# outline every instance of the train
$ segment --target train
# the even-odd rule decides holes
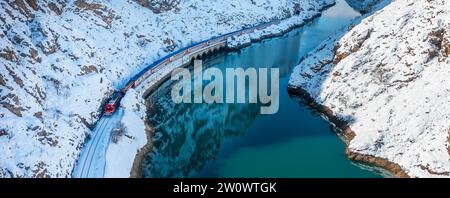
[[[119,91],[115,91],[112,96],[103,107],[103,114],[107,116],[112,116],[120,104],[120,102],[127,92],[130,89],[134,87],[134,81],[130,81],[127,85],[126,87]]]
[[[142,71],[129,80],[125,87],[119,91],[115,91],[112,96],[103,107],[103,114],[107,116],[112,116],[119,106],[120,102],[127,92],[130,89],[138,86],[145,81],[147,77],[154,73],[159,69],[173,62],[181,59],[182,64],[185,64],[191,61],[196,52],[200,51],[206,47],[215,45],[222,42],[226,42],[230,37],[237,36],[250,33],[256,30],[261,30],[271,25],[278,24],[280,23],[281,19],[279,19],[271,22],[265,23],[251,28],[247,28],[222,35],[213,37],[204,41],[196,43],[178,50],[167,55],[143,69]]]

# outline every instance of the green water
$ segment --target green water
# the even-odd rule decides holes
[[[297,98],[292,98],[287,93],[286,88],[292,68],[297,65],[303,56],[359,15],[342,0],[338,0],[336,5],[325,11],[322,16],[301,28],[296,29],[281,37],[254,44],[237,52],[222,53],[204,60],[204,66],[224,69],[228,67],[280,67],[280,107],[278,113],[271,115],[259,115],[260,104],[182,104],[176,105],[171,101],[170,92],[171,81],[166,82],[153,94],[147,99],[154,107],[149,113],[149,120],[154,127],[154,138],[153,150],[145,156],[143,163],[143,177],[307,177],[381,177],[379,173],[370,168],[353,163],[346,157],[344,144],[331,129],[329,124]]]

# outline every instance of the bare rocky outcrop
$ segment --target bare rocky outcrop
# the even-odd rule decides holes
[[[447,139],[448,143],[447,149],[449,154],[450,156],[450,128],[449,126],[448,133],[448,141]]]
[[[116,17],[113,10],[104,5],[103,5],[99,3],[92,3],[88,2],[85,0],[76,0],[74,3],[76,7],[75,12],[84,12],[93,13],[100,19],[105,23],[96,23],[99,25],[107,29],[111,28],[111,23],[113,22]]]
[[[86,65],[81,68],[81,73],[79,75],[81,76],[93,73],[99,73],[99,71],[96,66],[92,65]]]
[[[2,74],[0,74],[0,86],[5,86],[6,84],[6,82]]]
[[[385,158],[377,157],[372,155],[368,155],[356,153],[347,148],[346,153],[349,158],[350,159],[354,161],[365,163],[379,167],[380,167],[387,170],[394,176],[398,178],[408,178],[410,177],[402,168],[399,164],[395,163],[392,162]]]
[[[333,64],[337,64],[342,60],[346,58],[346,57],[350,55],[349,54],[348,52],[342,52],[337,50],[340,48],[339,44],[335,46],[333,50],[335,55],[333,60]]]
[[[450,48],[449,40],[450,36],[448,32],[447,33],[448,27],[447,29],[443,27],[441,28],[432,30],[429,34],[429,41],[435,48],[429,52],[429,56],[428,60],[430,60],[434,58],[434,57],[438,57],[439,61],[445,61],[449,54]]]
[[[8,61],[10,61],[17,62],[18,60],[17,56],[13,50],[8,48],[4,48],[0,53],[0,58],[2,58]]]
[[[38,5],[37,0],[26,0],[26,1],[31,8],[36,11],[37,9],[38,11]]]
[[[48,8],[53,12],[58,15],[61,15],[62,13],[62,7],[64,6],[60,6],[52,2],[51,2],[49,3],[48,4]]]
[[[3,129],[0,129],[0,136],[5,136],[9,134],[8,132]]]
[[[142,148],[138,151],[134,159],[130,175],[131,178],[141,178],[143,174],[142,173],[142,165],[144,157],[150,153],[153,145],[153,139],[152,141],[153,134],[153,130],[151,126],[148,122],[149,121],[145,121],[145,128],[147,140],[147,144]]]
[[[178,6],[180,2],[180,0],[133,0],[135,1],[144,7],[145,7],[151,10],[155,13],[157,14],[162,13],[176,9],[178,9],[177,5]]]

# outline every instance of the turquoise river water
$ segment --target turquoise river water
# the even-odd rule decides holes
[[[293,30],[281,37],[265,40],[235,52],[223,52],[203,60],[205,67],[216,67],[222,70],[228,67],[280,67],[280,80],[279,111],[274,115],[259,115],[260,104],[173,104],[170,95],[170,88],[174,82],[167,81],[147,99],[153,106],[148,118],[154,127],[153,138],[153,150],[145,156],[143,163],[143,177],[232,177],[251,177],[261,178],[284,177],[382,177],[379,173],[372,168],[351,162],[345,155],[345,145],[331,129],[329,124],[297,98],[288,96],[286,88],[292,69],[298,64],[302,57],[338,30],[349,24],[351,20],[361,15],[342,0],[338,0],[336,5],[324,11],[323,15],[304,26]]]

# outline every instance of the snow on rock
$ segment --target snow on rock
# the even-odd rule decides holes
[[[250,45],[251,44],[251,40],[249,34],[242,34],[244,35],[236,36],[228,38],[227,43],[227,47],[231,49],[236,49],[241,47]]]
[[[249,33],[244,33],[244,34],[231,37],[227,40],[227,47],[231,49],[236,49],[244,47],[249,45],[253,42],[261,41],[263,39],[273,37],[280,36],[293,28],[301,26],[306,22],[320,15],[322,10],[330,6],[335,4],[335,0],[327,0],[323,1],[308,1],[301,4],[299,13],[292,16],[290,14],[288,18],[281,21],[277,24],[272,24],[260,30],[257,29]]]
[[[121,124],[118,129],[123,129],[123,134],[118,134],[113,132],[112,140],[113,142],[109,144],[106,155],[106,164],[105,177],[116,178],[125,178],[130,177],[130,173],[133,165],[134,159],[137,153],[147,142],[144,119],[146,115],[146,110],[144,100],[131,88],[121,102],[122,109],[124,110],[124,116],[122,117]]]
[[[147,1],[71,0],[44,0],[40,1],[6,0],[0,2],[0,153],[0,177],[69,177],[85,140],[99,116],[102,104],[114,90],[122,86],[130,78],[152,62],[174,50],[211,37],[289,16],[294,12],[294,2],[300,3],[301,7],[323,6],[334,0],[232,0],[226,1],[212,0],[208,1],[194,0],[169,3],[157,1],[164,4],[154,4]]]
[[[450,176],[450,51],[450,2],[446,0],[403,0],[393,2],[355,26],[339,40],[330,39],[319,47],[295,68],[289,83],[291,88],[299,88],[305,91],[318,103],[330,108],[339,119],[347,122],[356,135],[349,144],[349,150],[354,153],[385,159],[398,165],[410,177],[446,177]]]

